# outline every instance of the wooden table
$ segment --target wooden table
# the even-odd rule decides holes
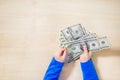
[[[42,79],[52,57],[54,53],[58,48],[58,35],[60,29],[69,26],[80,23],[81,25],[85,27],[88,31],[97,33],[98,36],[107,36],[110,44],[110,49],[105,50],[98,52],[93,53],[93,60],[99,76],[100,80],[120,80],[120,25],[120,1],[118,0],[0,0],[0,80],[42,80]],[[74,63],[68,64],[64,66],[63,70],[60,77],[60,80],[82,80],[82,76],[79,61],[77,61]]]

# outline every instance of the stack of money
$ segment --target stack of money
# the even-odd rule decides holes
[[[66,48],[68,53],[68,55],[67,55],[65,63],[69,63],[78,59],[79,57],[83,52],[82,46],[85,45],[87,45],[88,49],[88,51],[92,51],[93,52],[108,48],[109,48],[109,46],[108,41],[106,36],[102,37],[98,37],[95,33],[91,33],[85,30],[85,28],[80,25],[82,24],[79,24],[75,25],[65,28],[61,30],[60,31],[60,38],[59,36],[60,46],[62,48]]]

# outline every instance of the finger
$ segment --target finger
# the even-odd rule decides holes
[[[90,50],[89,54],[91,58],[92,55],[92,52]]]
[[[66,58],[67,54],[67,50],[65,49],[64,48],[63,56],[61,57]]]
[[[59,56],[63,56],[65,49],[60,49],[59,54]]]
[[[88,49],[86,45],[84,45],[83,48],[85,54],[88,54]]]

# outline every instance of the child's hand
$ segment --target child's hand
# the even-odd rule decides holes
[[[79,58],[80,62],[86,62],[91,58],[92,54],[92,52],[88,52],[87,46],[85,45],[84,44],[83,49],[84,50],[83,54],[80,55],[80,60]]]
[[[65,61],[67,54],[67,50],[65,49],[58,49],[55,54],[54,57],[57,61],[61,62],[65,62]]]

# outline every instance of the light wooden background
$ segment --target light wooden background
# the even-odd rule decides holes
[[[58,35],[59,29],[76,24],[81,23],[88,31],[97,33],[99,37],[100,36],[107,36],[110,44],[111,48],[106,50],[94,53],[93,54],[93,60],[99,76],[100,80],[120,80],[120,0],[0,0],[0,80],[42,80],[42,79],[51,59],[54,53],[58,48]],[[60,80],[82,80],[81,71],[78,60],[76,63],[72,63],[67,65],[64,67],[60,77]]]

